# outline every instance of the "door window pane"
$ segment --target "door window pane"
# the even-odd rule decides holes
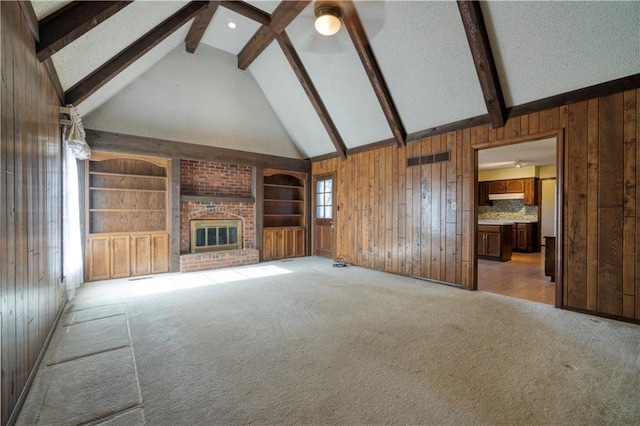
[[[333,210],[332,203],[332,179],[325,179],[323,180],[318,180],[316,186],[316,217],[319,219],[331,219]]]

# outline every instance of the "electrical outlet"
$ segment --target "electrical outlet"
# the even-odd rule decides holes
[[[451,203],[450,201],[451,209],[451,210],[455,211],[456,209],[456,202],[452,201]]]

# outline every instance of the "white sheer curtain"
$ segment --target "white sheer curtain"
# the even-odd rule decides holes
[[[79,196],[77,159],[88,159],[90,155],[90,150],[85,140],[85,134],[80,117],[75,108],[71,107],[70,115],[71,119],[71,124],[65,131],[63,170],[64,175],[63,214],[63,270],[67,288],[68,300],[72,300],[75,296],[75,291],[84,281],[83,256],[81,244]]]

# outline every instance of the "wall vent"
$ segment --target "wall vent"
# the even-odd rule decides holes
[[[450,161],[450,157],[451,151],[443,151],[445,152],[440,152],[426,155],[418,157],[412,157],[407,159],[407,167],[411,167],[420,165],[424,165]]]

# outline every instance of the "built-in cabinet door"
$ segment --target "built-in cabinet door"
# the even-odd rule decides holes
[[[538,188],[538,179],[534,178],[528,178],[524,180],[524,205],[539,205]]]
[[[156,234],[151,236],[151,273],[163,273],[169,271],[169,238],[168,234]]]
[[[506,180],[506,192],[509,193],[523,193],[525,188],[524,189],[524,184],[523,179],[509,179],[511,180]]]
[[[486,233],[486,255],[489,256],[501,257],[502,251],[502,239],[500,233]]]
[[[516,246],[518,250],[523,251],[530,251],[530,248],[528,243],[529,241],[529,234],[528,230],[526,226],[518,226],[517,231],[517,244]]]
[[[90,236],[87,248],[88,252],[87,281],[92,281],[105,279],[122,278],[132,276],[168,272],[169,268],[169,236],[166,232],[161,234],[135,234],[100,236]]]
[[[485,256],[486,254],[486,243],[485,239],[486,237],[486,233],[478,233],[477,244],[477,252],[478,256]]]
[[[503,179],[499,181],[490,181],[488,184],[488,188],[489,194],[496,194],[505,193],[506,191],[506,183]]]
[[[131,272],[130,265],[130,235],[120,235],[118,236],[111,236],[111,243],[110,245],[111,251],[110,255],[111,259],[111,278],[121,278],[130,276]]]
[[[150,274],[151,272],[151,235],[132,235],[131,240],[131,275],[134,276]]]
[[[88,265],[87,272],[87,280],[90,281],[110,279],[110,266],[111,262],[110,255],[110,237],[106,236],[104,237],[90,237],[87,246],[87,261]]]

